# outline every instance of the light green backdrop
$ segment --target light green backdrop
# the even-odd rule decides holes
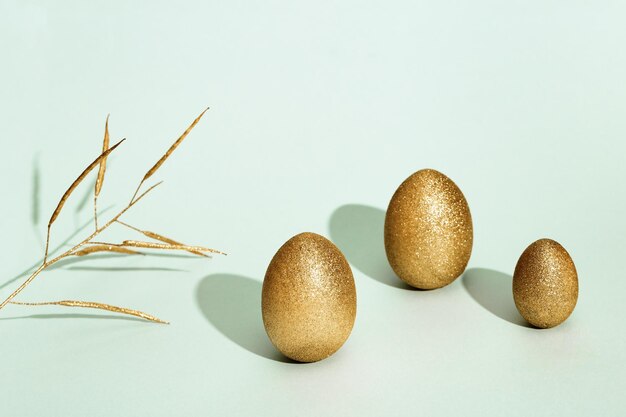
[[[21,296],[21,300],[86,299],[138,308],[172,321],[167,327],[90,311],[10,306],[0,312],[0,416],[281,416],[620,415],[626,407],[626,349],[623,262],[626,240],[625,152],[626,122],[626,3],[619,1],[460,1],[230,2],[0,1],[0,6],[0,155],[2,295],[8,294],[20,281],[8,282],[41,257],[44,226],[60,195],[85,165],[98,154],[105,116],[111,112],[111,137],[129,139],[111,159],[100,207],[126,202],[143,173],[206,105],[212,107],[202,122],[157,176],[166,183],[125,218],[138,226],[227,251],[230,256],[204,260],[181,257],[120,257],[67,262],[43,275]],[[352,263],[358,294],[358,316],[352,336],[336,355],[320,363],[301,365],[281,361],[264,334],[260,312],[260,287],[268,261],[283,242],[302,230],[320,233],[334,240]],[[475,221],[475,246],[467,275],[442,290],[426,292],[407,291],[392,276],[382,250],[383,213],[395,188],[414,170],[433,167],[449,175],[465,193]],[[580,274],[580,302],[571,318],[559,327],[545,332],[525,327],[513,306],[509,280],[518,257],[527,245],[542,236],[559,240],[571,254]],[[54,246],[90,219],[90,182],[85,182],[67,206],[53,232]],[[131,237],[117,228],[109,239]]]

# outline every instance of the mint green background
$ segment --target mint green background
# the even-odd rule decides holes
[[[626,124],[626,3],[619,1],[474,1],[219,2],[1,1],[0,6],[0,73],[1,295],[7,295],[19,282],[7,283],[40,258],[45,224],[63,190],[99,151],[105,115],[111,113],[111,137],[129,139],[111,158],[100,207],[126,202],[141,176],[204,107],[212,106],[202,122],[156,177],[166,183],[125,218],[131,223],[192,243],[206,244],[230,253],[209,261],[184,257],[109,257],[68,261],[39,277],[20,300],[86,299],[137,308],[172,321],[171,326],[161,326],[94,311],[10,306],[0,312],[0,416],[167,416],[474,415],[478,416],[621,415],[626,407],[626,348],[623,263],[626,240],[625,150]],[[358,313],[354,331],[345,346],[329,360],[307,365],[287,363],[273,350],[261,326],[260,289],[266,266],[282,242],[304,230],[332,237],[352,264],[358,293]],[[381,250],[383,213],[395,188],[411,173],[427,166],[450,175],[466,195],[475,223],[475,246],[467,274],[443,290],[411,292],[394,279]],[[580,274],[580,299],[568,322],[547,332],[525,327],[514,308],[510,290],[511,273],[524,247],[542,236],[559,240],[571,254]],[[55,246],[91,218],[90,181],[75,193],[52,232]],[[107,235],[112,240],[136,237],[121,228]]]

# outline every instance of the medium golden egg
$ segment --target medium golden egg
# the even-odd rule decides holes
[[[473,230],[471,214],[466,200],[463,194],[454,182],[442,173],[431,169],[425,169],[416,172],[406,179],[395,192],[389,204],[385,220],[384,237],[386,254],[392,268],[399,278],[414,287],[422,289],[432,289],[442,287],[452,282],[464,272],[471,255],[473,240]]]
[[[349,336],[353,327],[356,315],[356,289],[351,269],[344,256],[338,248],[326,238],[314,233],[302,233],[291,238],[278,250],[268,267],[263,283],[262,294],[262,313],[265,329],[273,345],[287,357],[300,362],[312,362],[321,360],[333,354],[342,346]]]
[[[535,327],[546,328],[557,326],[568,318],[576,306],[578,295],[578,280],[576,268],[568,252],[556,241],[549,239],[540,239],[528,246],[522,254],[517,263],[513,278],[513,295],[516,306],[522,316]]]

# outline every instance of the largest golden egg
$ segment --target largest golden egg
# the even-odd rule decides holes
[[[395,192],[389,204],[385,219],[384,236],[386,254],[392,268],[399,278],[414,287],[422,289],[432,289],[442,287],[452,282],[464,272],[471,255],[473,240],[473,230],[471,214],[464,195],[454,182],[442,173],[431,169],[425,169],[416,172],[406,179]]]
[[[349,336],[353,327],[356,315],[356,291],[352,272],[348,263],[339,249],[327,239],[314,233],[302,233],[291,238],[279,249],[269,264],[263,283],[262,294],[262,313],[265,329],[273,345],[287,357],[300,362],[312,362],[321,360],[333,354],[342,346]]]

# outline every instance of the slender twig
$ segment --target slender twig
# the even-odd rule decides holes
[[[95,230],[99,229],[98,228],[98,219],[97,204],[98,196],[94,196],[94,209],[93,207],[94,216]]]

